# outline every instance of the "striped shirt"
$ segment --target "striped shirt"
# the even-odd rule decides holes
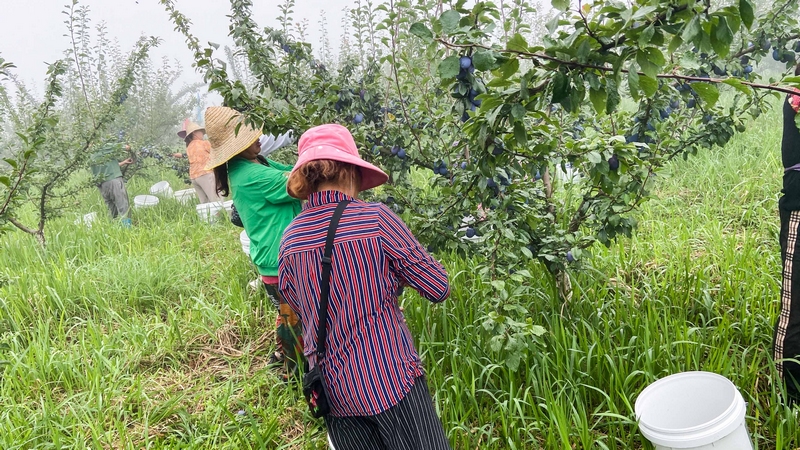
[[[337,191],[323,191],[310,196],[302,211],[284,232],[279,259],[279,289],[284,299],[303,320],[304,351],[312,368],[316,363],[316,350],[321,264],[328,227],[337,203],[344,199],[351,200],[340,221],[333,246],[326,358],[320,365],[327,385],[332,415],[339,417],[376,415],[399,403],[413,387],[416,378],[423,375],[423,369],[411,335],[399,308],[397,293],[399,287],[409,285],[430,301],[441,302],[449,296],[450,290],[446,271],[419,243],[400,219],[384,205],[359,201]]]

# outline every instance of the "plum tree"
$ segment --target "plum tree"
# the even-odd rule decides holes
[[[768,99],[786,92],[800,80],[787,78],[781,83],[761,83],[756,69],[777,42],[784,48],[799,35],[796,0],[780,0],[758,12],[750,0],[721,5],[693,0],[656,0],[630,3],[597,1],[590,4],[551,0],[556,13],[539,39],[524,32],[496,32],[524,25],[524,18],[509,18],[496,3],[455,1],[448,9],[436,1],[388,2],[375,9],[381,13],[382,47],[376,60],[324,70],[313,68],[308,44],[294,43],[295,53],[290,59],[279,50],[286,37],[278,30],[260,28],[252,19],[250,0],[232,1],[231,34],[259,81],[251,90],[232,81],[210,47],[202,47],[189,30],[189,20],[175,8],[172,0],[161,0],[194,53],[197,66],[228,105],[244,112],[250,122],[273,133],[289,127],[299,131],[324,122],[347,123],[355,112],[364,112],[364,121],[352,131],[368,159],[390,171],[391,184],[385,188],[414,231],[427,246],[481,257],[487,279],[510,281],[496,284],[498,303],[510,301],[514,287],[524,282],[524,270],[509,276],[509,269],[538,263],[552,275],[553,294],[570,299],[570,272],[584,269],[591,259],[585,251],[598,242],[609,246],[618,235],[630,235],[636,227],[635,210],[651,196],[654,176],[668,161],[726,143],[769,104]],[[485,240],[481,246],[460,240],[454,232],[467,216],[474,217]],[[460,169],[442,177],[439,162],[461,162]],[[410,175],[420,168],[430,182],[416,185]],[[719,98],[723,92],[732,98],[723,108]],[[624,98],[636,106],[631,110],[620,107]]]

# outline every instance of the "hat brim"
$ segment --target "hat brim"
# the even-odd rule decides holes
[[[204,133],[206,131],[204,127],[200,126],[194,128],[190,128],[186,130],[182,130],[177,133],[178,136],[182,139],[186,139],[186,137],[192,134],[197,131],[201,131],[201,129]]]
[[[242,126],[239,134],[219,148],[212,148],[211,157],[204,170],[211,170],[227,162],[235,156],[241,153],[249,147],[260,138],[261,132],[248,127]]]
[[[376,166],[363,160],[360,157],[349,154],[333,146],[323,146],[312,148],[307,150],[301,155],[292,171],[292,174],[307,163],[318,160],[331,160],[351,164],[360,168],[361,174],[361,182],[360,191],[368,190],[379,186],[387,182],[389,177],[386,173]],[[295,198],[300,198],[292,190],[287,188],[289,195]]]

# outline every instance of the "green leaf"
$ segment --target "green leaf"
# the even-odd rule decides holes
[[[752,91],[750,87],[742,83],[742,81],[736,78],[729,78],[725,80],[724,79],[723,83],[727,84],[744,93],[748,95],[752,95]]]
[[[498,291],[502,291],[505,290],[505,282],[501,280],[493,280],[489,283]]]
[[[636,60],[644,74],[652,78],[656,78],[659,72],[660,66],[655,63],[651,60],[651,53],[646,50],[650,49],[641,49],[637,52],[637,56]],[[663,61],[663,56],[661,56],[661,60]],[[660,55],[660,52],[657,53]]]
[[[523,122],[514,122],[514,135],[518,145],[522,146],[526,146],[528,142],[527,133]]]
[[[490,339],[490,349],[495,352],[499,352],[502,348],[503,343],[502,338],[503,340],[503,336],[495,336]]]
[[[517,33],[508,41],[506,48],[513,51],[526,52],[528,51],[528,45],[526,41],[522,35]]]
[[[519,69],[519,60],[515,58],[507,61],[504,65],[499,68],[500,72],[500,79],[507,79],[517,73]]]
[[[655,31],[654,25],[651,23],[640,35],[638,41],[640,47],[644,47],[649,45],[654,35]]]
[[[717,26],[712,27],[711,40],[712,47],[719,56],[724,58],[730,53],[730,45],[733,39],[733,34],[725,18],[720,16]]]
[[[636,67],[632,67],[628,74],[628,84],[630,93],[632,98],[636,101],[638,101],[640,97],[639,93],[640,89],[640,82],[639,84],[640,77],[637,71],[636,72]]]
[[[596,112],[601,115],[605,113],[606,109],[606,105],[607,95],[606,91],[602,89],[590,89],[590,100]]]
[[[692,86],[693,89],[698,95],[709,107],[713,107],[719,99],[719,91],[715,84],[709,83],[693,83]]]
[[[6,176],[0,176],[0,184],[2,184],[10,188],[11,184],[10,178]]]
[[[3,162],[4,161],[13,168],[16,169],[17,169],[18,165],[17,166],[17,161],[9,158],[3,158]]]
[[[543,327],[539,325],[534,325],[531,330],[531,333],[536,336],[539,337],[545,334],[547,330]]]
[[[510,371],[513,372],[517,371],[519,367],[521,361],[521,357],[518,351],[516,352],[510,352],[506,357],[506,364]],[[553,0],[555,4],[556,0]]]
[[[481,71],[485,71],[492,70],[498,67],[496,59],[492,51],[480,50],[473,54],[472,58],[473,64],[476,70]]]
[[[672,54],[676,52],[679,47],[683,44],[683,41],[681,37],[676,35],[670,42],[668,49],[669,54]]]
[[[739,10],[742,21],[747,29],[749,30],[753,24],[754,18],[754,9],[753,5],[750,0],[739,0]]]
[[[567,78],[564,74],[560,72],[556,72],[553,81],[553,87],[552,98],[551,103],[559,103],[565,98],[569,95],[569,82]]]
[[[648,61],[660,67],[665,65],[666,60],[661,50],[656,47],[649,47],[644,49],[644,50],[647,55]]]
[[[614,112],[619,104],[621,99],[616,81],[614,79],[608,78],[606,81],[606,89],[607,97],[606,112],[610,114]]]
[[[523,120],[526,115],[527,115],[527,111],[523,105],[519,103],[517,103],[513,105],[511,110],[511,114],[515,119],[519,121]]]
[[[658,88],[658,83],[657,79],[647,76],[643,76],[645,77],[640,77],[639,83],[641,88],[646,97],[651,97],[657,92]]]
[[[688,43],[694,41],[696,37],[701,33],[701,27],[700,20],[699,16],[695,15],[689,22],[686,26],[681,36],[683,41]]]
[[[569,0],[552,0],[551,3],[554,8],[558,10],[563,12],[568,10],[570,4]]]
[[[453,10],[448,10],[443,13],[439,19],[442,26],[442,31],[447,34],[451,33],[457,29],[461,16],[457,11]]]
[[[438,71],[440,78],[445,79],[449,79],[454,78],[458,75],[460,70],[459,57],[458,55],[453,55],[446,58],[439,64]]]
[[[410,30],[411,34],[415,35],[427,43],[432,43],[434,35],[431,30],[424,24],[420,22],[418,22],[411,25]]]
[[[632,19],[634,20],[638,20],[643,19],[648,15],[658,10],[657,9],[657,8],[653,6],[648,6],[640,8],[633,14]]]

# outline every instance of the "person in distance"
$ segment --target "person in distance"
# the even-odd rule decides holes
[[[189,161],[189,178],[200,203],[216,202],[222,200],[216,190],[216,182],[213,170],[206,170],[205,167],[209,160],[211,151],[211,146],[209,142],[204,139],[205,133],[205,129],[201,126],[193,122],[189,122],[184,129],[177,133],[179,137],[185,141],[186,145],[186,156]],[[183,153],[175,153],[172,157],[179,158],[183,158]]]

